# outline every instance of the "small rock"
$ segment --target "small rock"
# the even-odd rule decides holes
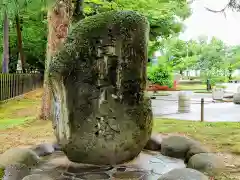
[[[30,174],[30,167],[29,169],[26,165],[22,164],[12,164],[14,165],[10,165],[6,167],[4,173],[3,180],[17,180],[21,179]]]
[[[3,165],[1,166],[6,167],[13,164],[25,164],[27,166],[32,166],[36,165],[39,161],[40,160],[38,155],[33,151],[29,149],[17,148],[13,148],[8,150],[7,151],[0,155],[0,165]]]
[[[54,143],[53,144],[54,150],[57,151],[61,151],[62,149],[60,145],[56,142]]]
[[[150,139],[148,141],[145,147],[143,148],[147,150],[156,151],[161,150],[161,146],[162,138],[160,134],[155,134],[157,135],[152,135]]]
[[[177,158],[185,159],[187,153],[192,145],[196,143],[196,142],[186,137],[182,136],[170,136],[168,137],[163,139],[161,145],[161,152],[163,155],[172,157]]]
[[[23,178],[22,180],[55,180],[50,177],[45,175],[37,174],[32,174],[34,175],[30,175]]]
[[[45,144],[40,144],[33,148],[32,150],[39,156],[46,156],[52,154],[54,151],[55,150],[53,145],[49,143],[43,143]]]
[[[187,165],[188,168],[196,169],[197,170],[207,174],[210,176],[213,176],[217,174],[222,172],[225,168],[225,164],[224,163],[216,154],[210,153],[199,153],[201,154],[197,154],[191,157]]]
[[[209,151],[207,148],[203,147],[203,145],[199,143],[197,144],[195,144],[191,146],[190,147],[189,151],[187,152],[185,162],[187,163],[192,156],[196,154],[204,153],[208,153]]]
[[[208,180],[208,177],[202,173],[193,169],[185,168],[181,168],[183,169],[176,169],[172,170],[169,172],[160,177],[158,180]]]

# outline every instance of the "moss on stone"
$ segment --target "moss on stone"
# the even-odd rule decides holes
[[[129,35],[128,31],[136,31],[141,32],[136,34],[140,40],[142,38],[143,44],[137,46],[140,47],[139,51],[143,50],[147,44],[149,32],[149,24],[146,18],[136,12],[132,11],[110,11],[86,18],[83,20],[78,22],[70,33],[66,40],[62,49],[52,60],[50,64],[49,71],[49,76],[55,76],[56,79],[62,73],[66,75],[73,70],[73,68],[77,65],[77,61],[86,61],[86,63],[90,63],[93,61],[92,56],[93,56],[91,47],[94,47],[97,43],[93,41],[104,36],[109,29],[114,26],[117,26],[115,30],[117,36],[120,36],[123,40]],[[69,56],[74,58],[70,61]],[[75,63],[71,61],[75,59]],[[77,58],[81,56],[81,59]]]

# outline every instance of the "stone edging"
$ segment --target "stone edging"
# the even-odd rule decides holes
[[[111,171],[111,177],[136,177],[144,176],[148,173],[142,169],[124,166],[116,166],[115,168],[111,166],[98,167],[94,170],[94,166],[90,169],[85,169],[89,166],[80,167],[87,170],[78,175],[74,174],[74,167],[76,164],[67,172],[63,172],[60,167],[48,167],[50,166],[46,161],[46,157],[59,153],[62,154],[61,149],[57,144],[45,143],[33,147],[29,149],[25,148],[12,148],[0,155],[0,177],[2,176],[4,180],[36,180],[40,179],[53,180],[51,176],[47,176],[41,172],[49,170],[46,169],[52,168],[56,169],[52,172],[58,174],[61,171],[61,177],[65,177],[71,176],[73,180],[90,179],[112,179],[105,171]],[[183,178],[180,180],[189,180],[193,179],[200,180],[204,180],[219,174],[223,171],[225,167],[223,161],[214,153],[212,153],[200,143],[194,140],[184,136],[176,135],[166,136],[159,134],[152,135],[145,147],[146,150],[156,151],[155,153],[159,152],[163,155],[184,160],[187,168],[182,168],[174,169],[160,176],[159,174],[159,180],[173,180]],[[45,162],[44,170],[38,167],[40,162],[44,164]]]
[[[225,165],[221,158],[217,156],[217,154],[212,152],[201,144],[201,143],[187,137],[179,135],[167,135],[155,134],[154,136],[153,134],[145,147],[145,149],[149,150],[160,151],[162,155],[183,159],[186,164],[187,169],[193,169],[198,171],[210,177],[212,177],[216,176],[221,173],[225,170]],[[173,170],[172,174],[175,174],[175,170]],[[169,176],[171,176],[171,172],[168,172]],[[163,180],[165,179],[163,178],[159,178]],[[190,173],[194,173],[192,172],[187,172]]]

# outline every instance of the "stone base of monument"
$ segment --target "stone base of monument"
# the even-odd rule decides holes
[[[233,100],[234,104],[240,104],[240,93],[238,92],[237,94],[236,92],[233,96]]]
[[[209,151],[198,142],[183,136],[163,136],[159,134],[152,136],[145,148],[133,161],[122,164],[111,166],[98,166],[86,164],[76,163],[69,161],[65,154],[58,147],[48,144],[44,144],[28,149],[23,149],[17,148],[11,149],[0,155],[0,179],[15,180],[38,180],[42,179],[47,180],[130,180],[175,180],[179,179],[184,180],[206,180],[210,177],[214,177],[218,172],[222,172],[224,168],[224,163],[213,153],[209,153]]]

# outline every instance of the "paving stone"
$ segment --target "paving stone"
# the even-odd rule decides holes
[[[85,173],[81,175],[77,175],[76,178],[87,180],[105,180],[110,179],[110,176],[106,173],[103,172],[99,173]]]
[[[59,155],[59,151],[43,158],[46,160],[30,172],[33,173],[47,176],[55,180],[85,180],[83,179],[97,180],[101,178],[106,180],[115,178],[116,180],[127,179],[135,180],[139,179],[144,180],[157,180],[161,174],[167,173],[173,169],[177,168],[181,168],[185,167],[183,160],[173,158],[164,156],[160,154],[160,152],[147,151],[143,151],[140,155],[132,161],[121,165],[113,166],[98,166],[82,164],[75,163],[65,160],[65,154]],[[112,175],[114,177],[108,177]]]
[[[107,171],[113,169],[113,167],[111,166],[102,166],[104,167],[96,166],[86,166],[85,164],[85,166],[82,164],[71,163],[68,168],[67,172],[72,173],[76,173],[91,172],[102,172]]]
[[[32,174],[34,175],[30,175],[23,178],[22,180],[54,180],[54,179],[46,175],[38,174]]]
[[[148,172],[140,171],[128,171],[124,172],[116,172],[112,174],[112,177],[116,179],[139,179],[144,177],[147,173]]]
[[[55,180],[73,180],[74,178],[73,177],[65,176],[61,176]]]
[[[63,171],[62,176],[68,177],[72,177],[76,175],[74,173],[64,172]]]

